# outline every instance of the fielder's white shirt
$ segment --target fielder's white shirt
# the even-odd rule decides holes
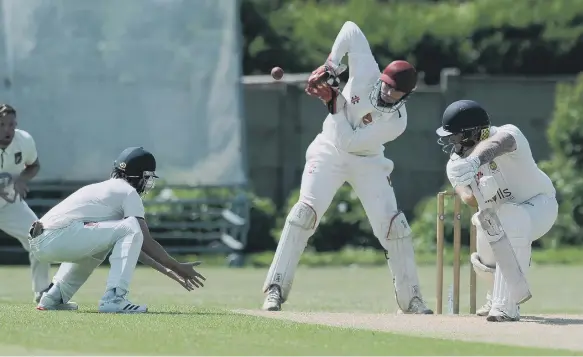
[[[500,204],[508,202],[513,203],[522,203],[540,194],[555,195],[556,191],[551,180],[543,171],[539,169],[532,155],[528,140],[520,130],[515,126],[510,124],[498,127],[492,126],[490,129],[490,137],[499,131],[507,132],[512,135],[516,142],[516,150],[510,153],[504,154],[494,159],[491,163],[483,165],[479,168],[477,178],[484,176],[494,176],[499,187],[498,193],[493,199],[496,204]],[[447,163],[448,167],[452,161],[460,157],[454,154]],[[450,183],[453,182],[452,177],[448,177]]]
[[[121,179],[110,179],[101,182],[85,186],[76,191],[54,207],[43,216],[40,220],[43,224],[45,229],[53,229],[65,227],[74,222],[99,222],[106,221],[121,220],[126,217],[137,217],[144,218],[145,212],[142,200],[136,190],[127,182]]]
[[[383,144],[396,139],[404,132],[407,124],[407,112],[404,104],[398,111],[391,113],[383,113],[375,109],[369,98],[375,84],[380,78],[379,66],[372,54],[369,43],[362,31],[355,23],[347,21],[339,32],[335,41],[328,61],[337,67],[346,53],[348,54],[349,78],[342,92],[346,102],[342,108],[338,108],[338,114],[329,114],[323,124],[323,129],[318,139],[331,143],[338,149],[358,155],[366,156],[382,154],[384,150]]]
[[[14,179],[20,175],[27,165],[31,165],[36,161],[38,156],[34,139],[29,133],[24,130],[16,129],[15,134],[11,143],[6,149],[0,149],[0,186],[9,201],[14,201],[16,194],[13,183]],[[2,197],[3,193],[0,197],[0,208],[5,206],[9,203]]]

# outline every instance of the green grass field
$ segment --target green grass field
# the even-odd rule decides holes
[[[207,286],[190,294],[168,278],[146,268],[138,268],[133,282],[130,298],[135,303],[148,303],[151,312],[143,315],[108,315],[96,313],[96,304],[103,291],[107,268],[98,269],[75,298],[82,308],[77,312],[43,312],[34,310],[27,267],[5,267],[0,269],[0,277],[3,287],[0,291],[0,350],[3,355],[77,355],[82,354],[139,355],[578,355],[574,352],[528,348],[410,336],[389,333],[297,323],[234,313],[234,309],[259,309],[263,298],[261,289],[266,270],[252,269],[206,268],[200,268],[207,278]],[[394,314],[396,307],[388,268],[331,268],[327,269],[299,269],[289,302],[284,306],[286,311],[372,312]],[[531,280],[534,297],[523,309],[523,314],[548,313],[583,313],[580,300],[569,296],[580,296],[580,284],[565,284],[581,275],[582,266],[563,267],[541,266],[532,268]],[[420,267],[420,274],[427,303],[435,307],[435,267]],[[469,267],[464,267],[462,277],[462,312],[468,312]],[[451,281],[451,266],[445,276]],[[483,297],[483,290],[479,288],[479,297]]]

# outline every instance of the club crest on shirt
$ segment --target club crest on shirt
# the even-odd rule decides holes
[[[496,161],[493,161],[489,163],[489,166],[490,170],[495,171],[499,170],[498,169],[498,167],[496,163],[494,162]]]
[[[14,154],[15,164],[20,164],[22,160],[22,152],[17,152]]]
[[[372,121],[372,115],[369,113],[364,116],[363,115],[362,122],[365,126],[366,125],[370,124]]]

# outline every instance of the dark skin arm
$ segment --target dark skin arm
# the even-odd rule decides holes
[[[195,288],[195,284],[188,280],[183,279],[171,270],[163,266],[150,257],[145,253],[142,250],[138,259],[141,263],[150,267],[167,276],[176,281],[187,290],[191,291]]]
[[[25,169],[21,173],[17,178],[15,178],[14,184],[14,188],[16,192],[20,197],[22,201],[22,199],[26,198],[27,194],[29,190],[27,185],[29,181],[37,175],[40,169],[40,164],[38,159],[30,165],[26,165]]]
[[[151,236],[145,219],[138,219],[139,223],[142,230],[143,238],[142,250],[146,255],[150,257],[155,261],[167,268],[173,270],[178,267],[179,263],[167,253],[159,243],[154,240]]]
[[[479,142],[471,152],[471,156],[477,157],[480,161],[480,166],[492,162],[495,158],[505,154],[510,153],[516,150],[517,146],[515,138],[509,133],[500,131],[483,141]],[[466,186],[466,187],[457,186],[454,189],[463,202],[472,207],[479,207],[470,187]]]

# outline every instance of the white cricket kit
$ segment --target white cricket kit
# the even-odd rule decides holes
[[[325,151],[331,146],[341,151],[361,156],[371,156],[382,155],[384,150],[383,144],[394,140],[404,132],[407,124],[407,114],[405,105],[393,113],[383,113],[375,109],[369,98],[375,84],[381,75],[378,64],[372,55],[368,41],[357,25],[348,21],[342,28],[334,44],[328,61],[335,65],[339,65],[344,55],[348,53],[348,58],[350,77],[341,92],[346,101],[345,105],[335,114],[329,114],[324,121],[322,131],[316,138],[312,144],[314,146],[322,146],[321,151]]]
[[[137,217],[144,218],[145,212],[142,200],[138,193],[129,183],[122,179],[108,179],[108,180],[86,186],[81,188],[69,196],[46,213],[41,219],[45,229],[56,229],[66,227],[76,222],[97,222],[121,220],[126,217]]]
[[[404,215],[397,215],[398,209],[390,177],[395,164],[383,156],[384,144],[397,138],[404,132],[407,124],[407,115],[405,104],[393,113],[381,113],[372,105],[369,96],[380,77],[379,67],[372,54],[367,39],[357,25],[349,21],[344,24],[334,43],[328,62],[338,66],[345,54],[348,54],[349,78],[342,92],[345,101],[336,114],[329,114],[324,121],[322,131],[309,146],[306,153],[306,162],[302,178],[299,201],[289,214],[272,264],[265,283],[264,290],[275,284],[281,287],[283,300],[287,299],[299,259],[310,237],[315,230],[337,191],[346,182],[350,183],[361,201],[366,212],[375,235],[390,254],[390,266],[396,279],[397,297],[403,310],[407,310],[411,296],[420,296],[412,246],[402,238],[410,239],[410,229]],[[397,229],[390,229],[393,222],[399,223],[392,225]]]
[[[106,289],[121,288],[127,291],[141,250],[143,235],[137,218],[143,218],[145,213],[141,198],[135,189],[123,179],[111,179],[82,187],[54,207],[40,219],[44,227],[44,233],[31,240],[31,249],[40,260],[47,261],[63,262],[52,282],[59,283],[64,302],[67,302],[86,280],[96,267],[100,265],[111,250],[110,262],[111,266]]]
[[[492,126],[490,130],[490,137],[500,130],[512,135],[516,142],[516,150],[498,157],[490,163],[480,167],[478,173],[478,179],[483,176],[491,176],[495,179],[499,189],[496,195],[487,202],[493,202],[499,219],[510,241],[523,272],[527,273],[530,262],[532,241],[539,239],[551,229],[557,218],[558,212],[558,205],[555,195],[556,191],[549,177],[539,169],[532,155],[528,140],[515,125],[505,125],[498,127]],[[484,269],[477,268],[476,272],[481,276],[489,280],[495,278],[492,301],[493,307],[502,309],[512,315],[517,312],[517,305],[508,298],[508,292],[505,286],[505,282],[498,268],[493,274],[484,274]],[[491,268],[496,266],[496,260],[483,231],[477,226],[477,257],[482,264]],[[447,164],[458,158],[454,155]]]
[[[15,134],[11,143],[7,148],[0,150],[0,229],[9,235],[14,237],[19,240],[25,250],[30,252],[28,237],[28,233],[32,224],[38,218],[35,214],[24,201],[15,192],[13,183],[15,178],[20,175],[27,165],[31,165],[37,161],[37,152],[35,143],[33,138],[27,131],[16,129]],[[32,278],[32,288],[34,292],[38,293],[46,289],[49,284],[49,272],[50,264],[46,263],[41,263],[31,254],[29,254]]]

